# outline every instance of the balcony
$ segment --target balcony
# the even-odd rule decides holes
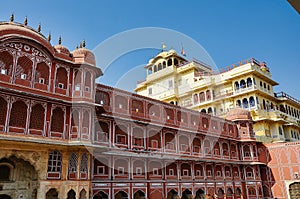
[[[253,85],[248,87],[242,88],[241,88],[234,90],[234,95],[237,95],[246,93],[257,89],[257,86],[255,85]]]

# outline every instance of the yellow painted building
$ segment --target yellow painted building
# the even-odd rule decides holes
[[[147,72],[146,80],[139,82],[135,90],[138,94],[156,99],[183,107],[223,117],[229,110],[239,107],[250,110],[254,121],[254,129],[257,139],[265,142],[294,141],[300,139],[300,101],[290,96],[283,92],[278,93],[274,93],[273,87],[279,84],[272,79],[270,71],[265,62],[260,62],[252,58],[224,68],[217,71],[212,70],[210,66],[197,60],[188,60],[178,54],[173,50],[161,52],[155,57],[151,59],[145,68]]]

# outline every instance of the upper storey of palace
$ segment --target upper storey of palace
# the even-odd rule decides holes
[[[229,89],[226,84],[230,83],[232,84],[231,88],[237,88],[244,87],[255,82],[263,81],[263,84],[267,84],[269,88],[279,84],[273,80],[272,81],[270,70],[264,62],[260,62],[252,58],[227,67],[223,68],[218,71],[212,69],[212,67],[202,62],[195,59],[189,60],[177,54],[175,50],[171,50],[169,51],[164,51],[160,53],[155,57],[149,60],[148,64],[145,66],[147,73],[146,80],[139,82],[136,89],[137,93],[143,94],[145,88],[163,81],[166,80],[174,80],[174,87],[178,87],[177,93],[179,96],[191,91],[197,91],[204,87],[209,87],[210,85],[221,86],[223,90]],[[247,79],[241,82],[232,80],[236,80],[252,75],[251,79]],[[166,81],[165,89],[169,84],[172,85],[171,81]],[[155,90],[165,90],[159,88]],[[155,94],[151,94],[155,99]],[[256,79],[253,79],[255,75]]]
[[[12,22],[0,22],[0,87],[21,91],[34,95],[43,95],[53,99],[64,101],[78,100],[79,101],[93,101],[94,97],[95,79],[102,75],[102,71],[96,67],[95,55],[85,47],[85,42],[81,43],[80,47],[70,52],[70,50],[61,44],[61,38],[59,38],[58,45],[52,46],[50,42],[51,40],[51,34],[47,38],[40,32],[41,28],[40,25],[37,30],[27,26],[27,21],[22,24],[11,21]]]
[[[277,109],[294,117],[299,119],[299,115],[300,104],[298,100],[284,93],[274,93],[273,87],[279,84],[272,79],[270,69],[265,62],[260,62],[253,58],[245,60],[217,70],[213,70],[209,65],[195,59],[189,60],[179,55],[173,50],[169,50],[160,53],[149,61],[145,68],[147,72],[146,79],[142,81],[138,82],[137,86],[135,90],[138,94],[171,103],[197,110],[210,105],[210,102],[214,102],[222,100],[233,100],[232,103],[227,103],[225,107],[215,111],[224,113],[227,110],[238,107],[245,108],[249,108],[255,105],[259,109]],[[252,97],[248,94],[254,92],[258,95]]]

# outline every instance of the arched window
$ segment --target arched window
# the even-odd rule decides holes
[[[249,197],[250,196],[255,196],[256,195],[256,191],[253,187],[249,187],[248,190]]]
[[[127,193],[123,191],[119,191],[119,192],[115,194],[115,199],[128,199],[128,197]]]
[[[166,61],[163,61],[163,69],[166,68]]]
[[[105,192],[101,191],[97,193],[93,198],[94,199],[108,199],[108,196]]]
[[[198,138],[194,138],[193,141],[193,153],[201,153],[201,140]]]
[[[134,127],[132,131],[132,133],[133,145],[136,146],[143,147],[144,145],[144,132],[142,128]]]
[[[168,59],[167,64],[167,66],[172,66],[172,59],[170,59],[172,58]]]
[[[0,52],[0,74],[3,75],[8,75],[10,76],[12,72],[13,62],[13,56],[9,53],[6,51],[2,52]]]
[[[246,145],[243,147],[244,157],[251,157],[251,151],[249,145]]]
[[[152,68],[148,68],[148,75],[151,75],[153,73]]]
[[[80,195],[79,199],[87,199],[86,196],[87,193],[85,189],[83,189],[80,191]],[[108,199],[106,198],[101,198],[104,199]]]
[[[89,111],[84,111],[83,115],[82,124],[82,128],[81,139],[83,139],[88,140],[89,138],[90,132],[89,128],[90,130],[90,115]]]
[[[210,90],[207,90],[206,93],[206,98],[207,100],[211,100],[211,94]]]
[[[237,188],[236,190],[236,194],[237,196],[241,196],[241,192],[242,193],[240,188]]]
[[[54,132],[58,132],[62,134],[64,130],[64,111],[60,108],[58,107],[54,109],[52,113],[51,124],[51,131]],[[59,137],[61,137],[60,135]]]
[[[157,65],[154,65],[153,69],[154,67],[154,72],[157,72]]]
[[[85,92],[91,92],[91,87],[92,89],[91,85],[92,87],[92,76],[90,72],[88,71],[86,71],[85,76],[85,89],[84,87]]]
[[[81,82],[82,78],[82,71],[80,70],[75,70],[74,77],[74,91],[79,92],[82,90],[81,86],[82,80]]]
[[[128,129],[127,126],[120,124],[119,124],[115,126],[115,143],[118,144],[123,145],[127,145],[128,141],[127,139],[128,137],[128,131],[127,133]]]
[[[220,147],[218,142],[217,141],[214,145],[214,155],[218,155],[216,156],[220,155]]]
[[[80,178],[83,179],[87,179],[88,167],[88,157],[86,153],[84,153],[83,155],[82,153],[80,164]]]
[[[58,199],[58,193],[56,189],[54,188],[50,189],[46,194],[46,199]]]
[[[30,129],[43,130],[44,128],[44,123],[45,111],[44,107],[40,104],[37,104],[32,107],[30,119]]]
[[[193,100],[194,98],[194,104],[197,104],[199,102],[198,98],[198,94],[194,94]]]
[[[109,140],[109,124],[106,122],[101,121],[97,121],[96,120],[95,125],[94,141],[99,142],[108,142]]]
[[[182,198],[180,199],[188,199],[193,197],[191,196],[193,196],[191,191],[189,189],[185,189],[182,193]]]
[[[133,161],[133,174],[136,176],[140,176],[145,175],[145,162],[141,160],[138,159],[138,160]]]
[[[224,192],[222,188],[219,188],[218,193],[217,194],[219,198],[222,198],[224,196]]]
[[[0,114],[0,130],[2,125],[3,126],[4,126],[6,121],[7,111],[7,102],[4,98],[0,97],[0,111],[1,109]]]
[[[55,87],[58,88],[63,89],[67,89],[68,83],[68,74],[65,68],[64,67],[60,67],[57,69],[56,76]]]
[[[235,85],[235,90],[239,90],[240,87],[238,82],[236,81],[234,85]]]
[[[128,169],[128,159],[116,159],[114,163],[114,174],[118,176],[127,175],[129,170]]]
[[[109,160],[105,158],[97,157],[95,157],[93,161],[93,169],[94,179],[98,178],[100,176],[104,176],[108,175],[108,172],[110,168],[109,167],[110,163],[109,165]]]
[[[211,154],[211,148],[210,141],[209,140],[205,140],[204,143],[204,153],[207,154]]]
[[[158,71],[161,70],[162,70],[162,64],[160,62],[158,65]]]
[[[254,107],[255,105],[255,101],[253,96],[252,95],[249,99],[249,101],[250,107]]]
[[[139,199],[142,198],[140,199],[146,198],[145,195],[145,193],[143,191],[139,190],[138,191],[134,193],[134,199]]]
[[[227,196],[231,196],[229,197],[233,196],[233,192],[231,188],[228,188],[227,191]]]
[[[39,63],[38,62],[35,74],[35,83],[44,84],[48,85],[49,83],[49,68],[47,64],[43,62]]]
[[[72,109],[71,118],[71,132],[70,139],[76,139],[78,138],[79,128],[79,111],[75,109],[73,111]]]
[[[175,143],[175,137],[173,133],[166,133],[165,136],[165,146],[166,150],[174,150],[176,149],[175,146],[176,148]]]
[[[134,113],[138,113],[142,114],[144,113],[144,109],[143,102],[139,100],[132,100],[131,107],[131,111]]]
[[[26,127],[27,113],[27,106],[23,101],[19,100],[19,101],[14,102],[11,109],[11,112],[9,125],[15,127],[25,128]]]
[[[200,92],[199,97],[199,99],[200,103],[205,101],[205,93],[204,92]]]
[[[179,137],[179,150],[182,152],[188,152],[190,151],[189,146],[189,140],[187,136],[182,135],[180,136]]]
[[[19,79],[31,81],[31,77],[32,73],[33,63],[28,57],[24,56],[22,57],[20,57],[17,62],[17,65],[15,73],[16,78]]]
[[[158,131],[153,130],[149,131],[148,135],[149,147],[153,148],[152,149],[152,150],[155,149],[160,149],[161,147],[161,133]]]
[[[281,126],[278,127],[279,133],[279,135],[283,135],[283,132]]]
[[[206,113],[206,109],[202,109],[201,111],[202,113]]]
[[[243,100],[243,108],[248,108],[249,107],[248,100],[249,99],[245,98]]]
[[[0,166],[0,182],[3,181],[10,181],[10,173],[11,171],[9,166],[3,164],[1,165]]]
[[[263,109],[266,110],[266,103],[264,99],[263,100]]]
[[[222,143],[223,156],[228,156],[229,155],[229,151],[228,144],[226,143]]]
[[[245,80],[241,80],[240,83],[240,88],[246,88],[246,84]]]
[[[208,109],[208,112],[206,113],[211,114],[212,112],[212,108],[210,106]]]
[[[69,179],[75,179],[77,178],[78,162],[78,157],[76,153],[72,153],[70,156],[69,160],[68,171]]]
[[[178,61],[175,57],[174,62],[174,66],[178,66]]]
[[[212,169],[212,165],[206,165],[206,170],[205,168],[206,173],[206,177],[212,177],[213,175]]]
[[[194,172],[195,172],[194,176],[198,177],[203,176],[204,172],[203,174],[203,166],[200,164],[196,164],[194,167]]]
[[[236,107],[242,108],[241,102],[242,101],[238,100],[236,102]]]
[[[67,199],[76,199],[76,194],[74,190],[72,189],[68,192],[67,197]]]
[[[60,152],[55,150],[56,151],[51,151],[49,154],[48,162],[47,177],[49,179],[60,179],[61,177],[62,160],[62,156]]]
[[[115,108],[118,109],[122,109],[127,110],[128,104],[128,99],[126,97],[118,95],[116,95],[115,98]]]
[[[227,177],[231,177],[231,171],[229,166],[225,166],[225,176]]]
[[[251,87],[252,85],[252,79],[249,77],[247,80],[247,87]]]

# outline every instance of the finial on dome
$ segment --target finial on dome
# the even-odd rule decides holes
[[[27,15],[24,20],[24,25],[27,26],[28,24],[28,20]]]
[[[12,13],[10,17],[10,22],[13,22],[14,20],[14,14]]]
[[[80,44],[79,48],[82,48],[83,46],[82,42],[80,42]]]
[[[85,48],[86,46],[86,42],[87,41],[83,40],[82,47]]]
[[[41,24],[39,23],[37,30],[39,32],[41,32]]]
[[[49,43],[51,40],[51,32],[49,32],[47,40],[48,40]]]
[[[60,35],[59,37],[58,44],[61,45],[62,41],[62,39]]]
[[[78,43],[76,46],[76,51],[78,48]]]

